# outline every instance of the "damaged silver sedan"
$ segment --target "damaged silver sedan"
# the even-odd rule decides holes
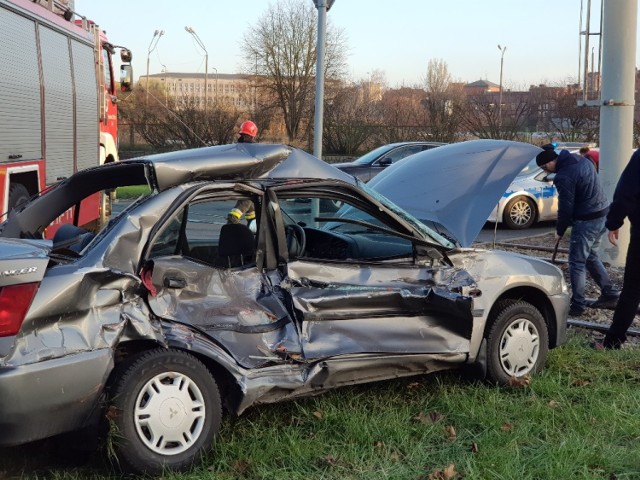
[[[425,195],[422,204],[439,218],[416,213],[428,226],[387,199],[384,178],[392,178],[394,166],[381,174],[377,191],[302,151],[284,145],[236,144],[170,153],[114,163],[79,172],[11,214],[0,227],[0,445],[16,445],[84,427],[105,418],[106,409],[122,439],[113,443],[121,466],[130,471],[152,473],[189,467],[209,447],[219,429],[223,408],[237,415],[254,405],[285,400],[341,386],[426,373],[472,364],[491,381],[500,383],[541,370],[549,349],[565,342],[568,295],[561,271],[544,261],[502,252],[463,248],[456,235],[468,220],[451,189],[437,201]],[[83,197],[129,185],[148,185],[148,193],[130,204],[98,232],[71,225],[60,226],[52,241],[44,239],[45,229],[63,213],[78,220]],[[509,162],[514,177],[536,148],[512,142],[478,143],[472,148],[493,159],[497,196],[489,203],[481,190],[469,192],[490,210],[511,180],[502,165]],[[256,217],[252,224],[228,223],[227,214],[241,200],[255,205]],[[451,208],[456,217],[450,226],[436,204]],[[432,150],[445,155],[459,147],[453,145]]]

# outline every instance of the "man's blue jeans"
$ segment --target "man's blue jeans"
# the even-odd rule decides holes
[[[579,309],[587,307],[585,297],[586,276],[587,270],[605,295],[612,289],[612,283],[606,270],[598,256],[597,251],[600,245],[602,235],[606,232],[605,223],[605,217],[591,220],[578,220],[574,221],[571,232],[569,254],[570,279],[572,290],[571,306]]]

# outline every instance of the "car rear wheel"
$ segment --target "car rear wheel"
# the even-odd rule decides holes
[[[27,201],[30,197],[29,193],[26,187],[19,183],[11,183],[9,188],[8,207],[8,212]]]
[[[159,349],[146,352],[121,371],[116,379],[112,390],[111,403],[115,408],[111,420],[115,427],[111,443],[120,468],[126,471],[156,475],[166,470],[182,470],[190,467],[210,446],[220,427],[221,415],[221,402],[217,384],[205,366],[196,357],[180,351]]]
[[[534,202],[528,197],[516,197],[508,202],[504,211],[503,217],[503,221],[508,228],[513,229],[525,229],[532,226],[536,217],[536,207]]]
[[[506,300],[496,306],[496,310],[486,335],[487,343],[487,377],[490,382],[501,384],[506,384],[514,377],[520,377],[538,372],[544,365],[548,352],[548,332],[546,324],[539,310],[529,303],[524,301]]]

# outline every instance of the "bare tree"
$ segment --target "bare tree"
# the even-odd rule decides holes
[[[421,140],[429,137],[429,132],[424,130],[423,113],[424,109],[422,105],[425,95],[424,89],[415,87],[402,87],[397,89],[390,89],[384,92],[380,104],[381,125],[378,131],[378,144],[383,144],[404,141]]]
[[[476,137],[513,140],[519,137],[520,132],[524,130],[531,121],[531,116],[533,112],[532,106],[527,92],[515,92],[503,93],[503,103],[501,116],[498,112],[498,104],[499,98],[498,93],[491,92],[467,97],[464,103],[459,106],[460,112],[461,127]]]
[[[376,131],[376,124],[379,117],[378,103],[372,94],[372,82],[366,81],[346,86],[342,84],[330,86],[327,90],[324,120],[323,147],[326,152],[346,154],[354,154],[373,137]]]
[[[245,69],[247,73],[253,73],[259,81],[258,87],[274,98],[278,107],[282,113],[288,138],[291,143],[298,138],[302,122],[306,120],[310,125],[313,112],[313,94],[315,82],[314,74],[316,61],[317,25],[316,12],[312,3],[298,0],[280,0],[276,4],[272,4],[258,21],[244,36],[241,47],[245,57]],[[345,67],[345,42],[342,31],[337,31],[328,24],[327,31],[326,60],[326,74],[328,78],[340,76]]]
[[[461,121],[460,116],[461,108],[459,108],[463,99],[461,87],[453,85],[447,64],[444,60],[431,59],[428,64],[427,73],[424,80],[426,95],[422,102],[426,113],[425,125],[430,132],[431,137],[434,141],[449,142],[454,142]]]
[[[537,90],[534,94],[534,101],[538,104],[541,117],[541,129],[553,132],[563,141],[584,141],[588,142],[597,141],[599,132],[599,108],[579,106],[577,101],[581,93],[573,86],[567,85]]]
[[[143,87],[139,87],[128,97],[126,102],[121,102],[119,112],[122,119],[132,125],[136,132],[150,145],[159,150],[163,150],[179,148],[192,148],[218,144],[230,143],[234,140],[235,129],[240,113],[234,108],[229,109],[218,105],[209,108],[206,114],[199,97],[185,95],[181,97],[167,97],[159,86],[150,84],[148,92]]]

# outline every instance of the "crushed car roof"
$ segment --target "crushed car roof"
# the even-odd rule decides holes
[[[423,222],[435,222],[445,227],[461,246],[469,246],[474,241],[496,204],[519,172],[541,149],[533,145],[519,142],[496,140],[473,140],[444,146],[417,153],[389,167],[371,180],[368,185]]]
[[[301,178],[336,179],[355,184],[354,178],[311,155],[303,151],[290,146],[278,144],[239,143],[233,144],[179,151],[142,157],[134,160],[151,162],[155,173],[155,186],[160,190],[191,181],[201,180],[267,178]]]
[[[146,185],[159,192],[181,184],[197,181],[254,179],[336,179],[356,186],[357,181],[350,175],[303,151],[287,145],[277,144],[258,144],[240,143],[184,150],[140,157],[95,167],[81,171],[62,181],[43,197],[37,198],[28,204],[19,212],[10,212],[6,222],[0,226],[0,237],[21,237],[40,230],[54,220],[59,214],[95,192],[131,185]]]

